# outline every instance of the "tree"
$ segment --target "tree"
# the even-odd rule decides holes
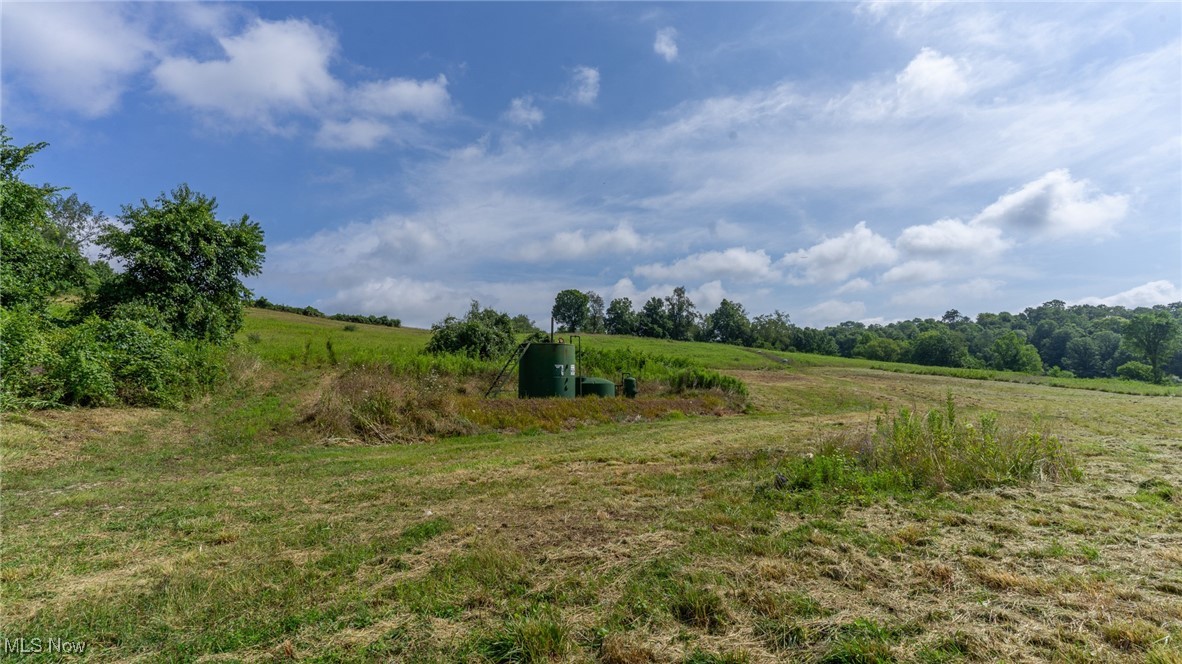
[[[1089,337],[1081,336],[1071,339],[1068,343],[1063,358],[1063,368],[1071,371],[1075,376],[1085,378],[1093,378],[1102,374],[1102,364],[1099,358],[1099,350],[1097,344]]]
[[[967,355],[963,340],[957,335],[946,328],[942,327],[921,333],[911,342],[910,353],[911,362],[922,365],[937,366],[959,367],[964,366]]]
[[[762,348],[781,350],[788,350],[792,345],[792,326],[789,315],[776,309],[773,314],[766,314],[757,316],[753,319],[751,327],[755,345]]]
[[[450,315],[432,326],[432,336],[426,347],[427,352],[435,354],[446,353],[464,354],[469,356],[486,360],[505,355],[514,348],[515,340],[512,320],[508,315],[489,308],[481,309],[478,301],[472,300],[467,314],[461,319]]]
[[[541,331],[534,322],[525,314],[520,314],[511,318],[511,324],[513,332],[518,333],[523,333],[528,334]]]
[[[694,304],[688,297],[684,286],[679,286],[666,299],[668,319],[669,320],[668,337],[677,340],[688,340],[692,338],[698,323],[699,315]]]
[[[707,316],[704,328],[704,340],[735,345],[750,346],[753,341],[750,322],[742,305],[724,298],[716,310]]]
[[[5,128],[0,124],[0,260],[0,306],[9,307],[23,305],[39,310],[47,304],[49,298],[81,282],[82,274],[78,268],[86,263],[75,247],[60,242],[58,230],[49,216],[50,202],[58,189],[48,186],[33,186],[21,180],[21,173],[31,167],[29,159],[49,144],[41,142],[18,147],[14,145]]]
[[[124,271],[100,287],[96,297],[84,309],[108,318],[135,317],[163,327],[179,338],[221,343],[227,340],[243,326],[243,301],[251,295],[241,278],[259,274],[265,253],[263,230],[245,214],[239,221],[226,223],[216,219],[216,200],[191,190],[185,183],[168,194],[161,194],[152,205],[143,199],[139,206],[124,206],[119,218],[124,227],[107,224],[98,237],[98,244],[106,249],[106,257],[122,260]]]
[[[648,300],[641,310],[637,318],[636,332],[640,336],[656,338],[669,338],[670,320],[665,305],[665,300],[655,296]]]
[[[597,293],[593,291],[588,291],[584,294],[588,296],[588,316],[586,322],[586,331],[592,333],[604,333],[606,330],[606,324],[603,298]]]
[[[609,334],[630,335],[636,333],[637,319],[632,303],[629,298],[616,298],[611,301],[606,312],[606,329]]]
[[[1124,342],[1133,350],[1145,357],[1151,368],[1153,382],[1160,383],[1163,377],[1162,366],[1164,359],[1168,359],[1168,353],[1179,333],[1179,323],[1165,311],[1154,311],[1153,313],[1135,315],[1124,328]]]
[[[891,339],[867,334],[854,348],[852,352],[853,357],[861,358],[878,361],[897,362],[902,359],[907,351],[907,345],[903,342]]]
[[[552,316],[559,324],[562,330],[568,332],[577,332],[585,327],[589,314],[589,299],[588,295],[575,289],[568,289],[560,292],[556,295],[555,302],[552,308]]]
[[[1013,330],[996,339],[992,347],[992,367],[999,370],[1015,371],[1027,373],[1040,373],[1042,369],[1042,361],[1036,348],[1025,342],[1024,338]]]

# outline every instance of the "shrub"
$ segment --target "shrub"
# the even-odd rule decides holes
[[[510,352],[516,344],[510,317],[506,314],[487,308],[481,310],[477,301],[472,301],[470,309],[463,319],[450,316],[432,326],[433,335],[426,347],[427,352],[432,354],[453,353],[486,360],[504,355]]]
[[[56,404],[91,406],[113,405],[172,406],[216,382],[223,374],[220,351],[206,344],[183,343],[138,321],[123,319],[107,321],[92,317],[75,326],[59,329],[28,313],[5,311],[2,316],[3,356],[5,407],[44,407]]]
[[[1153,370],[1150,365],[1137,361],[1131,361],[1119,366],[1116,371],[1118,376],[1123,379],[1147,382],[1153,382]]]

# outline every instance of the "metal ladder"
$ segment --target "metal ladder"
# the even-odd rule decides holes
[[[530,341],[522,341],[511,354],[493,382],[489,387],[485,394],[485,398],[490,398],[496,396],[503,388],[503,384],[513,372],[512,368],[519,359],[526,349],[531,343]]]

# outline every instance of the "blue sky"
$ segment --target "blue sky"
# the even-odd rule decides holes
[[[683,284],[704,313],[729,297],[754,314],[785,310],[797,323],[820,326],[847,320],[879,322],[960,312],[1015,311],[1052,299],[1137,306],[1182,300],[1182,6],[1176,3],[1046,4],[840,3],[489,3],[33,4],[3,3],[1,118],[17,142],[49,141],[30,176],[70,189],[108,214],[184,183],[218,199],[223,220],[249,214],[267,232],[268,262],[250,287],[274,301],[338,312],[387,314],[419,327],[466,309],[469,299],[545,323],[555,292],[570,287],[641,303]]]

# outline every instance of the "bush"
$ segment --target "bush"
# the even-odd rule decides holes
[[[46,407],[56,404],[85,406],[126,405],[170,407],[210,386],[222,376],[221,352],[207,344],[183,343],[138,321],[126,319],[107,321],[92,317],[73,327],[56,328],[28,312],[4,311],[0,318],[2,335],[4,407]]]
[[[1150,365],[1137,361],[1131,361],[1119,366],[1116,371],[1118,376],[1122,379],[1154,383],[1153,369]]]
[[[469,311],[463,319],[450,316],[432,326],[433,334],[426,347],[427,352],[433,354],[453,353],[486,360],[506,355],[513,349],[516,343],[511,320],[509,316],[489,308],[481,310],[478,302],[473,301]]]

